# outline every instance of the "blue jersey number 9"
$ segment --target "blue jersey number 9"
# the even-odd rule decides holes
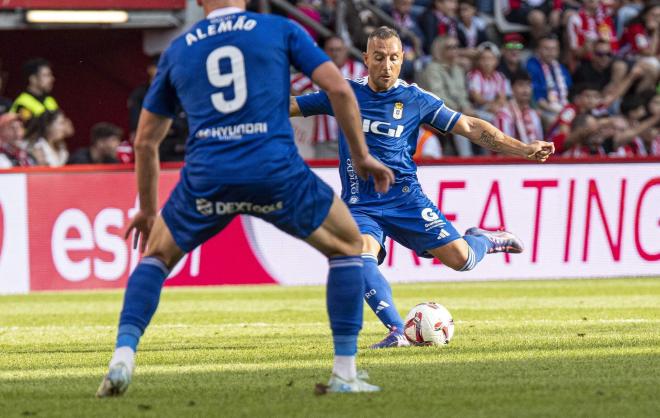
[[[233,46],[224,46],[214,50],[209,55],[206,62],[207,75],[210,83],[215,87],[221,88],[229,86],[233,83],[234,93],[234,98],[226,101],[224,93],[220,92],[211,95],[211,100],[213,105],[219,112],[226,113],[235,112],[243,107],[247,98],[247,87],[244,61],[244,57],[240,49]],[[220,60],[230,58],[232,71],[221,75],[220,64]]]

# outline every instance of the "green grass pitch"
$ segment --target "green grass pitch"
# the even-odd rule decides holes
[[[118,291],[38,294],[0,297],[0,417],[38,416],[87,417],[181,417],[185,416],[260,417],[389,417],[393,416],[458,417],[575,417],[660,417],[660,279],[619,279],[394,285],[397,304],[403,314],[416,303],[433,300],[448,306],[457,324],[454,339],[449,346],[370,351],[363,348],[383,337],[384,330],[366,305],[364,329],[360,339],[359,367],[369,371],[372,382],[382,386],[382,393],[314,396],[314,384],[328,379],[332,356],[323,287],[243,287],[166,289],[154,321],[142,341],[133,382],[124,398],[98,400],[93,397],[111,354],[122,293]]]

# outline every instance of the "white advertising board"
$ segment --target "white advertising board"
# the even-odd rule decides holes
[[[434,260],[417,257],[413,252],[389,240],[386,244],[388,255],[381,267],[385,276],[393,282],[524,279],[625,276],[660,276],[660,163],[619,164],[494,165],[425,166],[419,168],[418,176],[424,190],[460,232],[474,225],[489,229],[505,228],[517,234],[525,244],[525,251],[518,255],[490,254],[471,272],[456,272]],[[327,271],[323,257],[303,243],[288,236],[261,220],[251,218],[246,224],[255,252],[270,275],[284,285],[325,283]],[[336,168],[314,170],[339,193],[340,185]]]
[[[28,223],[26,175],[22,174],[2,174],[0,178],[0,294],[21,293],[27,293],[29,289],[28,233]]]

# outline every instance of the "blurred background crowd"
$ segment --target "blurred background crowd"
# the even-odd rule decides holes
[[[509,135],[526,142],[543,138],[554,142],[559,155],[576,158],[588,156],[619,157],[660,156],[660,1],[588,0],[397,0],[387,1],[351,0],[281,0],[273,2],[250,1],[251,10],[281,14],[298,21],[328,54],[348,79],[367,75],[361,59],[369,33],[381,24],[397,28],[403,41],[405,57],[401,77],[441,97],[450,108],[488,120]],[[67,164],[129,163],[133,161],[132,143],[143,98],[156,71],[158,56],[151,57],[147,65],[146,83],[138,86],[125,98],[128,120],[120,126],[100,119],[84,134],[86,145],[69,141],[77,132],[71,116],[57,101],[57,67],[44,58],[31,58],[22,65],[22,74],[9,74],[0,67],[0,168],[38,165],[55,167]],[[333,159],[337,157],[338,126],[332,117],[292,118],[300,153],[308,159]],[[490,154],[459,136],[446,135],[422,128],[414,158],[472,157]],[[160,150],[162,161],[183,161],[187,131],[185,112],[181,110]],[[292,73],[291,93],[297,96],[317,89],[305,75]],[[24,87],[16,97],[4,97],[3,82],[9,76],[22,79]]]

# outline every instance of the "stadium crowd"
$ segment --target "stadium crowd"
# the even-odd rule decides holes
[[[345,0],[340,8],[337,0],[297,0],[294,6],[307,17],[301,24],[324,49],[348,79],[366,76],[366,69],[358,56],[352,56],[350,51],[364,51],[369,32],[382,25],[394,26],[401,35],[405,56],[402,77],[439,96],[451,108],[489,121],[506,133],[525,142],[541,139],[553,141],[560,155],[578,157],[594,155],[615,157],[660,156],[660,2],[631,0],[394,0],[374,4],[364,0]],[[14,99],[2,97],[2,71],[0,75],[0,167],[133,162],[131,143],[147,85],[138,86],[128,99],[130,131],[126,136],[120,127],[102,121],[91,128],[89,147],[69,152],[67,141],[74,133],[73,123],[51,94],[55,81],[54,70],[47,60],[36,58],[24,64],[25,90]],[[301,152],[305,158],[337,158],[338,127],[333,118],[325,116],[292,120]],[[487,151],[461,137],[443,136],[425,127],[420,132],[415,158],[466,157],[488,155]],[[187,130],[185,114],[181,110],[160,150],[162,161],[182,161]],[[312,82],[301,74],[292,74],[291,94],[298,95],[317,90]],[[157,61],[153,60],[146,72],[151,78],[155,74]],[[337,34],[324,38],[320,35],[320,26]],[[505,19],[505,29],[498,32],[498,16]]]

